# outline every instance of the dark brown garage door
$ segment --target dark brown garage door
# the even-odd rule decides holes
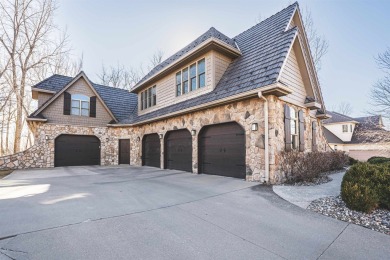
[[[145,135],[142,141],[143,148],[142,149],[142,162],[144,166],[160,167],[161,149],[160,140],[158,134],[148,134],[150,135]]]
[[[214,125],[205,127],[201,132],[199,138],[199,159],[200,173],[217,175],[240,178],[246,178],[245,155],[245,131],[236,123],[227,123],[225,124]]]
[[[97,137],[93,136],[73,135],[61,135],[55,139],[55,166],[71,166],[94,165],[100,165],[100,141]]]
[[[185,171],[192,172],[192,137],[189,131],[185,129],[181,130],[172,131],[168,132],[165,137],[165,169],[173,169]]]

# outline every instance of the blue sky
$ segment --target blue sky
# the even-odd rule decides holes
[[[70,36],[70,41],[75,55],[84,54],[84,70],[93,81],[98,82],[97,73],[101,71],[102,64],[109,65],[123,64],[125,66],[137,66],[142,63],[147,64],[152,54],[158,49],[163,51],[165,59],[213,26],[228,36],[233,37],[255,24],[258,17],[266,18],[294,2],[285,0],[264,1],[260,0],[250,0],[230,1],[226,0],[184,1],[115,1],[87,0],[60,0],[59,7],[55,20],[59,28],[66,28]],[[301,9],[309,8],[318,32],[329,41],[329,52],[324,58],[319,76],[326,105],[329,110],[342,102],[350,102],[353,108],[353,116],[365,115],[370,108],[368,96],[372,85],[384,75],[375,62],[374,57],[390,46],[390,1],[335,1],[299,1]]]

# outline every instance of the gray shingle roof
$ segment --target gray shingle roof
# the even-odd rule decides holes
[[[211,27],[210,29],[200,36],[195,40],[182,49],[177,52],[151,70],[148,74],[141,79],[137,84],[138,85],[144,82],[150,78],[151,76],[167,67],[168,66],[173,63],[177,60],[182,57],[187,53],[201,44],[207,40],[211,38],[215,38],[220,40],[232,47],[238,50],[234,40],[228,37],[214,28],[215,27]]]
[[[344,142],[330,131],[325,127],[322,127],[322,129],[326,139],[328,142],[329,143],[343,144]]]
[[[346,122],[357,121],[356,119],[339,113],[332,111],[328,111],[326,112],[332,116],[332,117],[328,119],[324,120],[323,119],[323,124],[337,123]]]
[[[128,118],[119,122],[123,124],[130,124],[152,119],[161,116],[199,105],[256,89],[275,83],[292,42],[297,31],[296,27],[286,31],[285,30],[294,11],[298,4],[294,3],[281,11],[247,30],[233,38],[241,51],[242,55],[234,60],[229,66],[213,91],[209,93],[142,115],[133,114]]]
[[[96,84],[91,82],[92,85],[116,118],[120,120],[131,117],[129,116],[137,110],[137,95],[129,92],[129,91],[117,88]],[[33,86],[35,88],[52,91],[56,93],[58,92],[74,79],[73,77],[64,76],[56,74]],[[47,102],[51,102],[50,98]]]

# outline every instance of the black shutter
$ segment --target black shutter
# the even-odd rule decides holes
[[[64,107],[63,114],[66,115],[70,115],[71,109],[71,94],[67,92],[64,92]]]
[[[305,121],[304,120],[304,114],[303,110],[301,110],[298,112],[299,126],[299,149],[302,153],[304,150],[304,134],[305,130],[304,125]]]
[[[287,151],[291,151],[292,146],[291,148],[292,143],[291,138],[291,119],[290,110],[289,106],[285,104],[284,107],[284,118],[285,136],[285,150]]]
[[[96,96],[92,96],[91,98],[90,96],[90,117],[96,117]]]
[[[316,133],[317,123],[318,122],[314,121],[312,123],[312,149],[313,151],[317,151]]]

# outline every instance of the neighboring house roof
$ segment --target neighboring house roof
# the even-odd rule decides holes
[[[192,42],[185,47],[174,54],[164,61],[159,64],[154,68],[136,84],[139,85],[146,81],[155,74],[172,64],[176,61],[207,40],[213,38],[220,40],[227,44],[231,47],[239,51],[236,44],[234,40],[228,37],[214,28],[215,27],[211,27],[211,28]]]
[[[325,127],[322,127],[323,132],[327,141],[329,142],[327,143],[343,144],[344,142],[330,131]]]
[[[295,3],[286,8],[233,38],[230,42],[235,41],[242,55],[232,61],[213,91],[203,95],[142,115],[133,114],[128,118],[119,122],[123,124],[131,124],[149,120],[175,112],[229,97],[238,94],[261,88],[276,83],[280,72],[289,50],[292,45],[298,30],[296,27],[286,31],[286,28],[299,5]],[[156,72],[160,69],[155,68]]]
[[[351,144],[377,143],[390,142],[390,131],[385,130],[383,127],[382,119],[380,115],[371,116],[354,118],[335,112],[329,112],[332,116],[332,118],[323,121],[324,125],[334,123],[353,122],[357,123],[354,129],[352,136],[351,141],[345,143],[325,127],[323,127],[323,131],[328,142],[328,143]]]
[[[322,121],[324,125],[325,124],[339,123],[346,122],[354,122],[358,123],[356,119],[339,113],[337,112],[331,111],[327,111],[328,114],[331,115],[331,118],[327,119]]]
[[[355,128],[352,138],[350,143],[355,143],[353,144],[362,143],[367,143],[390,142],[390,131],[385,130],[383,127],[382,119],[380,115],[374,115],[376,116],[371,116],[355,118],[359,123]]]
[[[119,120],[127,118],[133,113],[137,110],[137,95],[133,94],[126,90],[121,89],[102,85],[96,84],[90,81],[91,84],[98,94],[99,94],[103,101],[115,117]],[[70,83],[75,77],[70,77],[56,74],[33,86],[33,88],[51,91],[57,93]],[[28,117],[32,118],[43,117],[39,115],[34,116],[35,112],[48,103],[52,102],[55,95],[54,93],[53,97],[48,100],[43,104],[34,112]]]

